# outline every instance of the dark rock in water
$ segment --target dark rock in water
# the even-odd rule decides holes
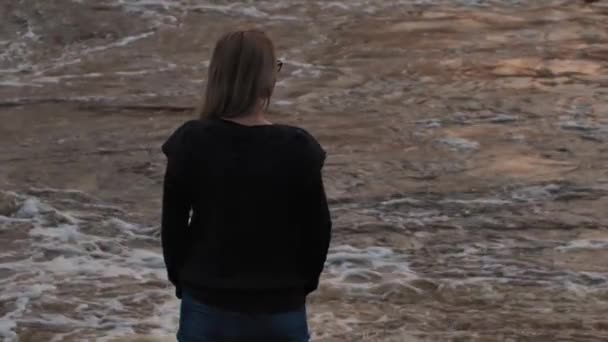
[[[20,206],[15,196],[5,192],[0,192],[0,215],[7,216],[11,216],[18,211]]]
[[[566,129],[585,131],[591,131],[596,130],[599,128],[595,126],[594,125],[578,121],[572,120],[567,120],[569,121],[565,121],[560,124],[561,128]]]
[[[580,138],[584,140],[592,141],[600,143],[603,143],[604,141],[603,139],[592,134],[584,134],[580,135]]]
[[[438,119],[429,119],[427,120],[420,120],[416,122],[416,124],[424,127],[425,128],[439,128],[443,125],[441,125],[441,121]]]
[[[470,124],[472,119],[472,118],[471,114],[462,112],[458,112],[454,114],[454,121],[460,124]]]
[[[439,285],[431,280],[429,279],[419,278],[421,279],[416,279],[412,281],[411,280],[411,285],[416,288],[423,291],[435,291],[439,289]]]
[[[526,187],[519,189],[512,193],[511,197],[516,200],[525,201],[545,200],[553,198],[557,194],[562,190],[562,186],[555,184],[548,184],[546,185],[542,185],[532,186]]]

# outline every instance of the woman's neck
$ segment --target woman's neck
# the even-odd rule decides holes
[[[230,118],[224,118],[224,120],[235,122],[239,124],[248,126],[265,125],[270,125],[273,123],[268,120],[265,117],[263,112],[257,112],[252,114],[240,117]]]

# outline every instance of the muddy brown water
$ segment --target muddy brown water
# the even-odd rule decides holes
[[[272,35],[284,65],[270,112],[273,121],[303,126],[316,135],[330,153],[325,172],[335,225],[334,238],[320,290],[309,299],[310,322],[314,341],[602,341],[608,339],[608,184],[606,142],[608,138],[608,4],[603,0],[587,6],[582,1],[364,0],[340,1],[302,0],[271,1],[117,0],[44,1],[22,0],[0,3],[0,339],[10,341],[144,341],[173,339],[178,304],[166,282],[158,241],[160,194],[164,161],[158,147],[173,129],[189,118],[201,92],[212,44],[225,30],[249,26],[263,27]]]

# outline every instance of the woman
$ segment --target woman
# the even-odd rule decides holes
[[[231,32],[218,40],[210,64],[204,104],[200,111],[200,119],[187,122],[175,131],[162,148],[168,160],[164,183],[162,229],[162,245],[169,278],[176,288],[177,297],[182,299],[178,341],[308,341],[305,302],[306,296],[317,288],[330,241],[331,223],[321,172],[325,158],[325,152],[312,136],[303,129],[269,122],[265,116],[281,65],[276,59],[273,43],[263,32],[255,30]]]

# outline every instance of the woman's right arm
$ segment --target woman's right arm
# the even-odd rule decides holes
[[[331,238],[332,223],[323,182],[321,170],[320,169],[315,174],[312,185],[308,191],[308,211],[307,209],[308,223],[305,233],[305,245],[309,253],[306,261],[308,273],[307,291],[311,292],[317,289],[321,273],[322,273],[327,256]]]
[[[186,123],[175,132],[161,148],[167,157],[167,164],[164,179],[163,190],[161,236],[162,249],[169,280],[176,288],[176,296],[181,299],[181,287],[179,279],[179,269],[183,266],[185,253],[188,248],[188,225],[191,207],[191,197],[190,190],[192,186],[190,174],[191,165],[189,155],[191,151],[186,135],[190,124]]]
[[[188,243],[187,236],[191,204],[183,179],[184,175],[180,170],[179,161],[169,155],[164,179],[162,209],[161,239],[163,254],[169,280],[176,287],[176,296],[181,299],[181,288],[179,280],[179,271],[184,261],[184,252]]]
[[[302,219],[305,224],[303,225],[304,249],[304,260],[305,274],[307,281],[306,288],[307,292],[312,292],[317,289],[327,256],[331,238],[332,223],[324,185],[322,171],[326,157],[325,151],[311,135],[306,134],[307,138],[306,158],[307,162],[302,167],[304,174],[301,178],[306,180],[301,206],[303,210]]]

